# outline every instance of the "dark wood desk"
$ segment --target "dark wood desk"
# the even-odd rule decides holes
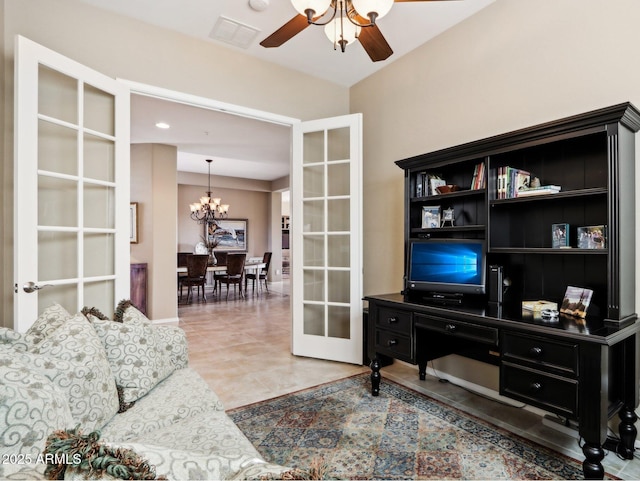
[[[419,365],[419,378],[425,380],[427,361],[455,353],[499,366],[500,394],[524,402],[578,423],[580,436],[584,439],[584,454],[583,471],[587,479],[602,479],[605,473],[601,462],[604,457],[604,449],[612,449],[625,459],[632,459],[637,431],[635,426],[640,374],[640,322],[635,317],[624,322],[608,323],[600,319],[581,320],[563,316],[553,323],[522,314],[521,306],[448,306],[428,305],[409,301],[400,293],[364,297],[369,303],[368,330],[368,354],[371,361],[372,396],[379,393],[381,362],[386,356]],[[607,437],[608,419],[618,413],[620,442],[615,442]]]

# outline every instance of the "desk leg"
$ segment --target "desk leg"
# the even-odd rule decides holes
[[[634,446],[637,434],[637,430],[635,424],[638,418],[633,409],[625,406],[620,410],[618,415],[621,421],[618,428],[619,430],[620,441],[617,452],[622,458],[629,460],[634,459]]]
[[[379,396],[379,389],[381,378],[380,371],[381,365],[380,361],[377,356],[371,361],[370,367],[372,371],[370,377],[372,386],[371,390],[372,396]]]
[[[601,462],[605,455],[605,452],[602,446],[590,443],[585,443],[582,448],[585,459],[583,462],[583,473],[586,479],[604,479],[604,469]]]

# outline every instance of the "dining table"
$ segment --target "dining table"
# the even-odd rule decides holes
[[[259,261],[249,260],[245,262],[244,271],[257,272],[261,269],[266,267],[266,263],[261,260]],[[216,264],[207,266],[207,274],[217,272],[221,272],[226,270],[227,266],[223,264]],[[177,266],[177,272],[178,276],[187,273],[187,266]],[[208,280],[207,282],[210,286],[213,283]],[[246,277],[245,279],[245,290],[246,288]]]

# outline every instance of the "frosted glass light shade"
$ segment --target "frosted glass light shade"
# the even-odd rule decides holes
[[[360,16],[368,18],[370,13],[374,13],[376,14],[375,18],[376,20],[386,15],[390,10],[395,0],[352,0],[352,4]]]
[[[325,25],[325,33],[331,42],[335,44],[339,44],[339,42],[342,38],[348,44],[352,43],[360,32],[361,28],[356,26],[346,19],[343,20],[341,25],[341,19],[337,18]]]
[[[291,0],[294,7],[300,14],[307,16],[306,12],[305,10],[309,9],[315,11],[314,17],[320,16],[326,12],[331,4],[331,0]]]

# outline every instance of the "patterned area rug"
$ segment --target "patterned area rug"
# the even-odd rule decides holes
[[[342,479],[492,479],[583,479],[581,463],[386,379],[381,385],[380,396],[371,397],[368,374],[363,374],[274,399],[231,410],[227,413],[268,461],[294,467],[307,468],[312,460],[322,457],[328,468],[328,477]]]

